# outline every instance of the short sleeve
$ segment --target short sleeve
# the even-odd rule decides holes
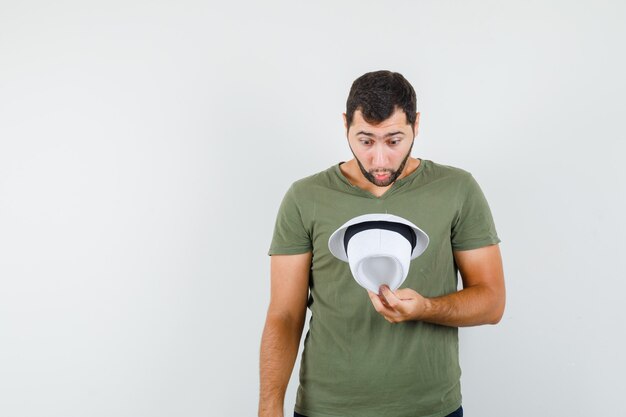
[[[492,215],[487,201],[480,187],[472,175],[468,174],[459,193],[461,197],[460,200],[460,205],[452,225],[451,236],[452,250],[469,250],[499,243],[501,241],[498,237]]]
[[[283,254],[296,254],[308,252],[312,250],[312,246],[309,232],[305,228],[295,194],[294,186],[292,185],[286,193],[282,201],[276,218],[273,235],[268,255]]]

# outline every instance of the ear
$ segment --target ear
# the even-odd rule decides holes
[[[343,120],[345,131],[346,129],[346,135],[348,131],[347,117],[346,113],[342,113]]]
[[[413,129],[416,136],[417,136],[419,124],[420,118],[420,112],[416,112],[416,117],[414,127],[414,129]]]

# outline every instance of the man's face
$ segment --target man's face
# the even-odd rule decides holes
[[[401,109],[396,108],[395,112],[387,119],[376,125],[370,124],[364,120],[360,111],[355,111],[351,127],[346,126],[349,145],[362,173],[367,180],[379,187],[386,187],[392,184],[401,174],[410,155],[419,120],[419,112],[414,127],[407,123],[406,115]],[[347,120],[344,113],[344,125]]]

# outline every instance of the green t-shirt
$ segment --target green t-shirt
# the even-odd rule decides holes
[[[438,417],[446,415],[460,407],[461,399],[457,328],[414,321],[393,324],[386,321],[374,308],[365,289],[359,286],[352,276],[348,264],[334,257],[328,249],[329,236],[339,227],[353,217],[371,213],[389,213],[405,218],[427,233],[431,242],[424,253],[412,261],[408,275],[402,286],[410,288],[429,298],[457,291],[457,269],[452,250],[468,250],[499,243],[489,206],[477,182],[468,171],[422,159],[417,169],[407,176],[397,180],[380,198],[349,183],[337,164],[323,171],[294,182],[284,197],[277,216],[269,255],[312,252],[308,307],[312,311],[302,355],[295,411],[310,417]]]

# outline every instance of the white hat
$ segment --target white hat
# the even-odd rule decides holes
[[[378,294],[380,285],[386,284],[393,291],[400,287],[408,275],[410,261],[423,253],[427,247],[429,242],[428,235],[408,220],[395,215],[378,213],[358,216],[350,220],[337,229],[330,237],[328,244],[330,252],[339,259],[349,263],[352,274],[359,285]]]

